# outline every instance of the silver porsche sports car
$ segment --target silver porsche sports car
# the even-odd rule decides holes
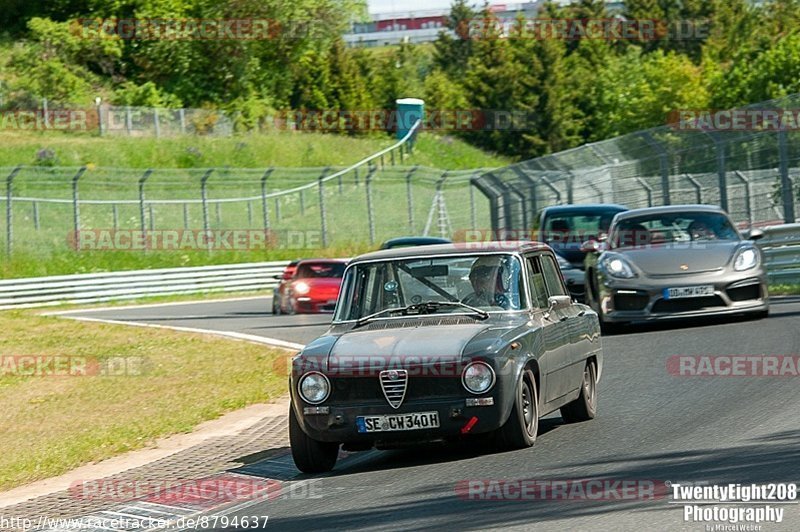
[[[666,318],[686,318],[711,314],[748,314],[754,317],[766,317],[769,305],[766,273],[762,253],[753,242],[764,235],[760,230],[753,229],[743,238],[726,213],[718,207],[705,205],[680,205],[631,210],[617,214],[613,219],[606,242],[588,241],[583,246],[589,253],[586,260],[587,303],[597,311],[601,322],[606,325]]]

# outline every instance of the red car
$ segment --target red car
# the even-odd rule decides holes
[[[345,268],[347,263],[347,259],[307,259],[299,262],[291,278],[286,282],[282,293],[277,297],[281,287],[276,288],[276,295],[273,299],[273,312],[277,314],[316,313],[333,312],[339,292]]]
[[[282,273],[273,277],[281,282],[274,288],[272,303],[272,314],[281,314],[282,301],[286,294],[287,287],[295,273],[297,265],[301,260],[294,260],[287,265]]]

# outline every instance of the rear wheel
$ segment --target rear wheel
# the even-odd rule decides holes
[[[290,404],[289,423],[289,431],[290,445],[293,459],[298,469],[305,473],[322,473],[331,471],[334,467],[338,457],[339,443],[320,442],[309,437],[301,428],[294,412],[294,408]]]
[[[531,370],[525,369],[518,382],[513,407],[509,418],[503,426],[497,430],[497,442],[499,447],[505,449],[518,449],[532,446],[536,439],[538,431],[539,412],[538,403],[538,396],[535,379]]]
[[[279,302],[277,295],[273,295],[272,304],[272,314],[275,315],[279,315],[281,314],[281,310]]]
[[[595,363],[589,360],[584,369],[580,394],[578,398],[564,406],[560,410],[563,420],[567,423],[572,423],[591,420],[595,418],[597,406],[597,373]]]

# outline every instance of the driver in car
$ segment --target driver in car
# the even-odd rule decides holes
[[[713,229],[702,219],[696,219],[687,227],[692,240],[711,240],[716,239],[717,236]]]
[[[503,292],[498,289],[498,275],[500,268],[500,257],[479,257],[472,265],[469,275],[469,279],[473,289],[473,293],[466,296],[461,302],[474,307],[500,306],[503,296]]]

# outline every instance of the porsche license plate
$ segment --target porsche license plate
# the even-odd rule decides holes
[[[398,431],[427,429],[439,427],[439,423],[438,412],[421,412],[416,413],[389,415],[365,416],[360,416],[356,417],[356,422],[357,428],[359,433]]]
[[[680,287],[670,288],[665,288],[663,292],[663,298],[667,300],[674,299],[711,296],[714,295],[714,285],[701,285],[699,286]]]

